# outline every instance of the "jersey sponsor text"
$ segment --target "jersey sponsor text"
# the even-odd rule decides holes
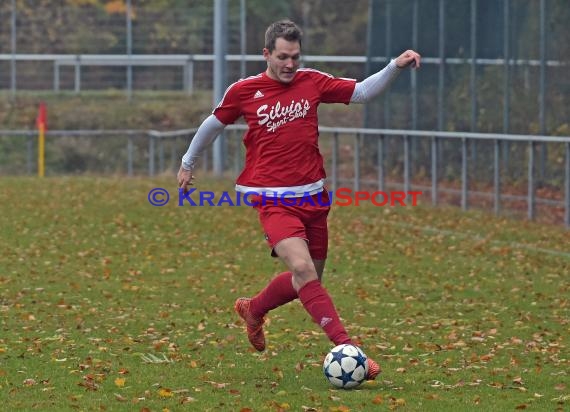
[[[293,99],[288,106],[282,106],[280,101],[270,108],[266,103],[257,109],[258,121],[259,125],[266,125],[268,132],[274,132],[281,126],[296,119],[305,117],[311,107],[308,100],[302,98],[297,102]]]

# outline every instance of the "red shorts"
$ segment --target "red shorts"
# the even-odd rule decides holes
[[[295,237],[305,239],[307,242],[310,254],[313,259],[322,260],[326,259],[328,247],[328,236],[327,217],[330,209],[328,192],[326,190],[321,193],[306,198],[300,203],[301,198],[272,201],[269,197],[262,202],[260,197],[254,200],[259,203],[254,206],[258,213],[260,222],[264,230],[266,239],[272,250],[272,256],[276,256],[273,248],[282,240]],[[294,206],[288,203],[295,203]]]

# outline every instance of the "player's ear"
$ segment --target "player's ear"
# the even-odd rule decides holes
[[[263,48],[263,56],[266,61],[269,57],[271,53],[270,53],[269,49],[265,48]]]

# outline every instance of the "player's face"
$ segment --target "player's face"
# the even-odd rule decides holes
[[[293,79],[296,71],[299,67],[300,51],[300,45],[298,41],[288,41],[282,38],[276,38],[275,49],[270,53],[267,48],[263,48],[263,54],[268,66],[266,73],[272,79],[285,83],[290,83]]]

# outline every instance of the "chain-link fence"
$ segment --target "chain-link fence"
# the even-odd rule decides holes
[[[355,192],[361,190],[386,192],[391,190],[420,191],[423,203],[456,205],[466,209],[473,207],[493,211],[497,214],[522,217],[570,226],[570,137],[414,131],[400,130],[321,127],[321,151],[325,157],[328,174],[328,185],[331,189],[348,188]],[[49,176],[68,174],[93,174],[141,176],[169,175],[173,178],[180,165],[180,155],[184,152],[196,129],[165,132],[135,130],[79,131],[49,131],[46,149],[46,171]],[[36,170],[37,137],[30,131],[0,131],[0,142],[9,148],[10,157],[5,156],[6,152],[0,152],[0,174],[33,174]],[[245,125],[233,125],[226,130],[227,152],[224,170],[228,177],[237,175],[242,170],[245,155],[240,139]],[[548,165],[553,184],[537,189],[538,172],[535,146],[540,143],[547,145],[550,151],[563,154],[559,160]],[[206,174],[212,171],[212,151],[208,150],[202,156],[197,174]],[[500,153],[506,142],[510,143],[511,152],[519,160],[506,167],[501,160]],[[471,154],[475,142],[481,147],[480,156],[474,160]],[[365,151],[371,147],[376,147],[376,157],[364,156]]]

